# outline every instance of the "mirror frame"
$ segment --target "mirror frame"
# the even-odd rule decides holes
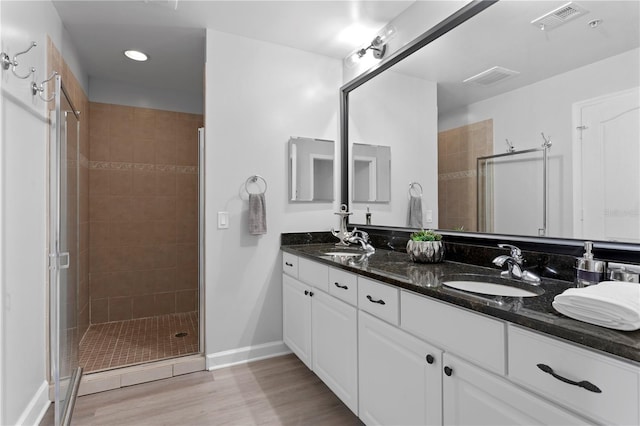
[[[376,65],[342,86],[340,90],[340,192],[341,204],[349,205],[349,132],[348,125],[349,103],[349,93],[404,59],[499,1],[500,0],[473,0]],[[564,238],[542,237],[464,232],[445,230],[438,230],[448,242],[495,247],[499,243],[510,242],[518,245],[521,249],[546,253],[568,255],[582,257],[584,240]],[[594,252],[597,257],[604,260],[638,263],[640,254],[640,244],[599,241],[595,240],[594,245]],[[366,230],[370,234],[388,238],[404,236],[415,229],[405,227],[358,225],[357,226]]]

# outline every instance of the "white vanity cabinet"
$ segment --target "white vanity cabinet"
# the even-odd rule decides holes
[[[367,425],[438,425],[442,422],[441,390],[442,380],[441,370],[442,364],[442,351],[379,319],[360,310],[358,331],[359,345],[359,380],[360,386],[359,407],[360,419]]]
[[[309,368],[314,371],[333,392],[356,414],[358,413],[357,350],[357,308],[328,294],[329,284],[329,267],[306,259],[293,258],[288,254],[286,262],[297,267],[283,268],[283,341],[301,360]],[[338,282],[342,285],[346,277],[342,276]],[[298,278],[291,276],[294,270]]]
[[[498,319],[301,257],[288,254],[283,260],[284,341],[299,358],[320,377],[335,394],[367,425],[465,425],[474,424],[497,425],[568,425],[581,424],[640,425],[640,366]]]
[[[443,356],[443,425],[521,425],[525,426],[534,425],[579,425],[590,424],[583,419],[561,409],[550,403],[527,392],[503,378],[464,361],[446,352]]]
[[[283,273],[283,338],[284,342],[308,368],[312,368],[311,313],[311,296],[312,288]]]

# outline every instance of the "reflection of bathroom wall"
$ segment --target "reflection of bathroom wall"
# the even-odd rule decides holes
[[[70,296],[77,297],[77,316],[78,336],[82,337],[89,325],[89,211],[88,207],[89,183],[88,167],[89,163],[89,104],[87,96],[76,78],[51,40],[47,37],[47,58],[48,76],[54,69],[61,74],[63,84],[75,108],[80,111],[80,140],[78,164],[79,170],[77,186],[79,204],[78,213],[79,231],[78,240],[78,253],[75,253],[75,247],[70,247],[71,258],[78,258],[78,292],[69,292]],[[54,108],[54,102],[49,102],[49,108]]]
[[[477,231],[477,202],[476,189],[477,185],[476,166],[476,161],[479,157],[493,154],[493,123],[491,119],[439,132],[438,137],[438,200],[440,223],[440,229],[463,229],[467,231]]]
[[[92,102],[90,130],[91,155],[90,160],[90,222],[91,322],[95,323],[145,317],[156,315],[197,310],[198,262],[198,188],[198,142],[197,129],[202,126],[202,115],[166,111]]]
[[[423,215],[432,210],[432,222],[424,222],[425,227],[438,227],[437,190],[437,148],[435,143],[437,136],[437,85],[433,82],[405,75],[389,70],[368,81],[349,94],[349,136],[350,144],[357,143],[390,147],[391,161],[390,201],[386,203],[378,203],[370,206],[373,217],[373,224],[392,224],[402,227],[407,221],[409,182],[419,182],[424,189],[423,200]],[[352,202],[349,207],[354,214],[350,219],[350,223],[365,223],[365,215],[369,202]],[[352,181],[349,175],[349,199],[352,200]],[[353,162],[351,154],[348,161]]]
[[[492,98],[469,105],[455,111],[449,111],[439,116],[439,129],[449,129],[492,117],[496,144],[495,153],[505,152],[506,146],[504,142],[507,137],[520,150],[540,147],[543,142],[540,132],[550,137],[553,144],[549,156],[549,218],[548,235],[556,237],[573,237],[573,213],[572,140],[574,130],[572,126],[572,103],[640,86],[640,48],[629,51],[550,78]],[[524,218],[513,215],[511,220],[521,222]],[[507,225],[512,229],[516,228],[517,223]],[[495,202],[511,202],[507,198]],[[523,175],[523,184],[530,178]],[[536,211],[536,219],[541,215]]]

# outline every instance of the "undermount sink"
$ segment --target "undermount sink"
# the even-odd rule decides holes
[[[545,291],[539,287],[522,281],[509,280],[504,278],[473,274],[457,274],[442,277],[440,281],[444,286],[463,291],[487,295],[511,297],[534,297],[542,295]]]

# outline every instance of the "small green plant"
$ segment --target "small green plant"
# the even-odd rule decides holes
[[[439,234],[432,230],[426,230],[422,230],[411,233],[409,238],[413,241],[441,241],[443,236]]]

